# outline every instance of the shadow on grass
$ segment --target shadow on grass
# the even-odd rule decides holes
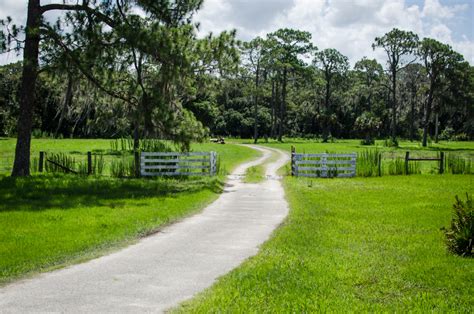
[[[131,199],[139,201],[138,205],[146,206],[145,199],[157,197],[176,197],[185,193],[195,193],[206,189],[219,194],[223,188],[223,183],[216,178],[186,179],[181,180],[173,179],[122,179],[78,177],[71,175],[42,175],[28,178],[0,177],[0,212],[15,211],[39,211],[52,208],[67,209],[88,206],[108,206],[112,208],[123,204]]]

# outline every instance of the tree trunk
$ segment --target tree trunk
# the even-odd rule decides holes
[[[391,137],[393,142],[397,141],[396,140],[396,112],[397,108],[396,89],[396,77],[397,73],[396,70],[392,70],[392,112],[391,131]]]
[[[260,60],[258,60],[257,65],[256,73],[255,88],[255,95],[254,99],[255,103],[254,104],[254,143],[256,144],[258,140],[258,102],[259,84],[259,80],[260,64]]]
[[[414,141],[415,129],[415,104],[416,98],[415,93],[412,89],[411,100],[411,105],[410,112],[411,110],[410,117],[410,141]]]
[[[438,143],[439,127],[439,116],[438,112],[436,112],[435,117],[435,143]]]
[[[278,137],[278,141],[282,142],[282,139],[284,131],[284,123],[286,112],[286,104],[287,84],[287,69],[285,66],[283,74],[282,93],[282,98],[280,104],[280,117],[279,122]]]
[[[29,0],[28,7],[26,28],[25,45],[23,55],[23,63],[21,87],[20,108],[17,130],[18,133],[15,154],[15,158],[12,172],[12,176],[29,176],[30,172],[30,155],[31,137],[33,114],[35,102],[35,87],[38,74],[38,67],[39,45],[40,38],[39,29],[41,19],[40,0]]]
[[[73,98],[73,78],[71,73],[69,70],[68,75],[68,80],[65,97],[64,96],[64,101],[63,106],[60,112],[60,117],[55,132],[55,137],[57,137],[62,126],[63,121],[66,115],[67,109],[71,106]]]
[[[423,129],[423,135],[422,146],[425,147],[427,146],[427,142],[428,130],[431,113],[432,104],[433,100],[433,83],[431,83],[427,102],[425,108],[425,113]]]
[[[327,73],[325,77],[326,82],[325,101],[325,112],[323,120],[323,142],[326,143],[328,142],[329,135],[331,131],[330,128],[330,123],[329,121],[331,112],[330,107],[330,82],[331,78]]]
[[[277,111],[279,104],[280,99],[279,95],[279,84],[278,80],[277,80],[273,82],[273,91],[272,89],[273,97],[272,112],[273,116],[272,129],[272,138],[277,139],[278,110]]]
[[[140,145],[139,130],[139,126],[138,119],[136,119],[136,120],[133,127],[133,149],[134,159],[135,173],[135,177],[140,177]]]

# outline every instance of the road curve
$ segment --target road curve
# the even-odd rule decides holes
[[[258,246],[268,239],[274,229],[281,223],[288,213],[288,208],[281,183],[276,179],[276,170],[288,162],[289,157],[283,152],[258,146],[248,145],[252,148],[262,152],[263,156],[257,160],[240,165],[229,177],[224,191],[220,197],[200,213],[165,228],[161,232],[141,240],[136,244],[114,253],[80,264],[40,275],[32,279],[23,280],[0,288],[0,313],[51,312],[161,312],[176,305],[208,287],[220,276],[225,274],[258,252]],[[259,184],[243,184],[241,178],[247,168],[265,162],[271,155],[271,150],[279,155],[278,161],[267,164],[266,175],[270,178]]]

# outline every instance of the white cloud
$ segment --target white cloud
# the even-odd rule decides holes
[[[202,11],[196,16],[196,20],[202,22],[201,34],[211,31],[216,32],[231,28],[237,29],[239,38],[248,40],[258,35],[262,36],[279,28],[288,27],[312,32],[314,44],[322,49],[330,47],[334,47],[349,57],[352,64],[364,56],[378,58],[383,64],[385,59],[383,51],[379,50],[373,51],[371,45],[375,37],[380,36],[395,27],[417,33],[421,37],[432,37],[450,44],[465,56],[470,63],[474,65],[474,57],[472,52],[473,40],[466,38],[460,41],[453,40],[452,31],[447,25],[439,22],[454,19],[459,12],[469,8],[468,4],[460,5],[443,5],[437,0],[426,0],[420,5],[409,5],[403,0],[300,0],[286,1],[291,5],[282,7],[281,1],[257,0],[251,2],[243,0],[207,0]],[[262,5],[266,7],[266,12],[262,16]],[[263,4],[257,7],[255,3]],[[252,22],[256,18],[261,20]],[[470,32],[472,38],[472,28]]]
[[[439,19],[446,19],[453,18],[457,12],[468,9],[468,5],[466,4],[450,6],[444,6],[437,0],[425,0],[424,9],[423,7],[422,16],[425,17],[431,17]]]
[[[217,33],[225,30],[236,29],[240,39],[249,40],[257,36],[263,36],[280,28],[288,27],[307,31],[312,33],[314,44],[321,49],[332,47],[338,49],[354,63],[364,56],[377,57],[382,64],[386,61],[382,49],[372,50],[371,45],[375,37],[383,35],[394,27],[415,32],[421,37],[432,37],[449,44],[456,50],[463,54],[470,63],[474,65],[474,13],[472,0],[462,0],[465,4],[445,5],[438,0],[419,0],[419,5],[407,5],[406,0],[205,0],[202,10],[196,14],[195,21],[200,22],[200,34]],[[19,23],[24,23],[26,14],[26,0],[1,0],[0,18],[10,15]],[[468,9],[471,17],[462,30],[453,30],[451,22],[459,22],[458,16]],[[0,56],[0,64],[16,60],[15,54],[11,53],[7,56]],[[53,0],[43,0],[43,4]]]

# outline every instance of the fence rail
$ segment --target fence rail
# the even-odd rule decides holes
[[[357,155],[356,153],[348,154],[298,154],[292,149],[291,161],[292,167],[292,175],[302,177],[321,177],[325,178],[330,177],[354,177],[356,174],[356,165]]]
[[[141,176],[212,176],[216,175],[217,169],[217,152],[200,152],[184,153],[162,152],[142,152],[140,158],[140,172]]]

